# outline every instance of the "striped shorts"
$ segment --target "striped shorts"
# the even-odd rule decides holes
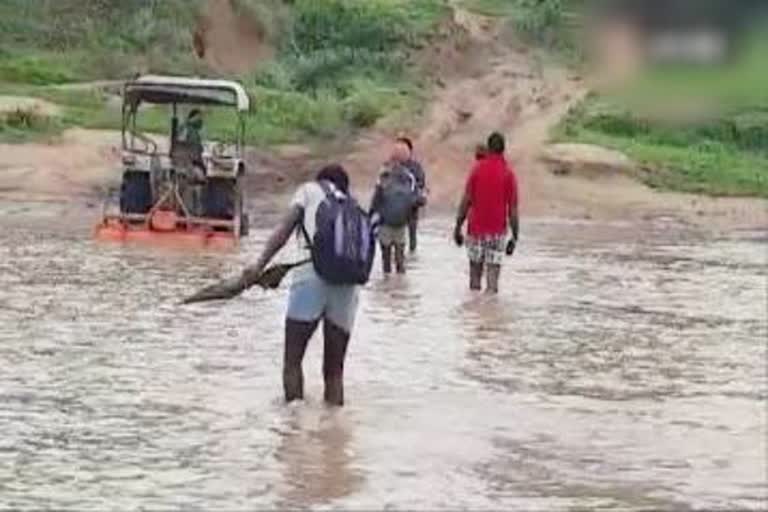
[[[469,258],[472,263],[481,263],[495,265],[501,265],[505,257],[506,243],[506,238],[503,234],[497,236],[467,237],[467,249]]]

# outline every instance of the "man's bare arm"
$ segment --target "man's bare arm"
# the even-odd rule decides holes
[[[462,197],[459,207],[456,219],[456,229],[461,230],[467,218],[471,204],[469,196],[465,192]]]
[[[465,191],[459,206],[454,231],[454,240],[456,244],[460,246],[463,245],[464,238],[462,232],[463,225],[466,221],[471,205],[471,201],[468,194]]]
[[[511,232],[514,239],[517,240],[519,235],[519,220],[518,209],[517,205],[510,205],[508,215],[508,219]]]
[[[303,210],[298,206],[292,206],[280,222],[269,238],[263,251],[256,263],[247,267],[242,273],[240,279],[240,284],[243,289],[247,289],[255,283],[271,260],[285,245],[303,218]]]

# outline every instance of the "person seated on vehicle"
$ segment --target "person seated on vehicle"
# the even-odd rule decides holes
[[[191,146],[195,146],[199,147],[202,153],[203,138],[202,133],[204,123],[202,113],[199,109],[195,108],[189,112],[186,120],[180,128],[179,133],[178,140],[186,143]]]
[[[195,108],[189,112],[186,120],[180,127],[175,145],[177,149],[183,152],[191,152],[191,156],[192,164],[204,170],[203,155],[203,131],[204,123],[202,113],[199,109]]]
[[[384,165],[378,180],[371,205],[371,215],[378,214],[380,218],[379,240],[382,251],[383,273],[390,274],[392,270],[392,254],[394,250],[396,270],[399,274],[405,273],[405,256],[406,234],[410,220],[418,202],[419,195],[415,179],[405,164],[410,154],[406,145],[396,144],[393,149],[391,157]]]
[[[195,108],[189,112],[186,120],[180,128],[171,152],[171,159],[179,180],[179,191],[187,211],[194,216],[200,216],[203,210],[202,203],[203,192],[202,187],[206,180],[205,164],[203,158],[203,115],[199,109]]]

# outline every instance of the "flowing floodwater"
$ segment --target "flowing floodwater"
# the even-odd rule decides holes
[[[243,510],[297,507],[372,509],[570,510],[575,509],[764,509],[766,505],[766,238],[744,231],[716,239],[662,217],[643,226],[528,219],[519,252],[504,271],[502,295],[494,299],[465,290],[465,258],[448,240],[450,218],[426,221],[420,250],[406,277],[383,280],[378,272],[365,292],[347,363],[347,407],[333,412],[321,406],[320,343],[312,342],[305,364],[309,401],[287,407],[281,403],[280,365],[285,289],[270,293],[255,290],[230,303],[177,308],[176,299],[253,259],[267,232],[257,229],[240,254],[219,256],[96,245],[62,213],[50,208],[49,218],[24,219],[31,208],[4,205],[0,258],[0,509]],[[53,218],[67,230],[46,228]]]

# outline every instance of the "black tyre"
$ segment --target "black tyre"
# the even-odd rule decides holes
[[[205,185],[203,193],[203,216],[210,218],[224,220],[230,220],[234,218],[236,205],[235,184],[233,180],[225,178],[209,178]]]
[[[148,213],[152,206],[152,191],[149,173],[137,171],[126,171],[123,175],[120,197],[120,209],[122,213],[133,214],[144,214]]]

